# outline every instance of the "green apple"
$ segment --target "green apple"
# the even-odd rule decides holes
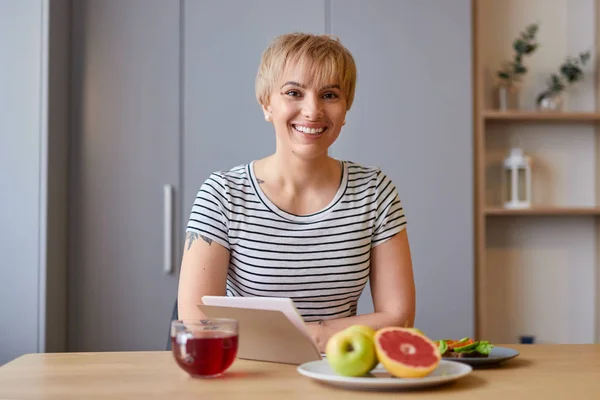
[[[376,353],[373,340],[367,335],[357,330],[350,330],[346,329],[334,334],[328,341],[326,345],[326,359],[333,370],[339,375],[352,377],[365,375],[371,370],[376,360]]]
[[[376,332],[377,331],[369,326],[363,325],[353,325],[347,328],[346,327],[346,331],[357,331],[362,333],[366,335],[374,342]],[[379,361],[376,354],[375,353],[375,358],[371,367],[369,371],[376,367],[379,363]]]

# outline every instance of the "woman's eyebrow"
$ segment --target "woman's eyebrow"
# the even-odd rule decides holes
[[[305,85],[299,83],[294,81],[289,81],[285,83],[280,87],[282,88],[288,85],[296,86],[302,88],[306,88]]]
[[[299,87],[305,89],[306,89],[306,86],[302,84],[295,81],[288,81],[282,85],[280,89],[288,85]],[[330,85],[326,85],[319,89],[319,91],[321,91],[329,89],[336,89],[341,90],[341,88],[339,84],[328,84]]]
[[[329,84],[331,85],[327,85],[321,88],[320,91],[328,89],[332,89],[335,88],[341,90],[341,89],[340,85],[336,84]]]

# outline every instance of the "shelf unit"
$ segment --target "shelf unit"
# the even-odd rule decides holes
[[[600,216],[600,207],[556,207],[541,206],[537,207],[533,207],[529,209],[516,209],[494,208],[486,208],[484,212],[488,216],[565,216]]]
[[[537,336],[539,342],[563,343],[600,342],[600,221],[600,135],[599,92],[597,71],[586,70],[588,88],[593,85],[593,93],[584,93],[585,101],[567,101],[565,111],[555,112],[538,112],[530,100],[518,110],[502,112],[494,109],[492,85],[499,60],[512,58],[511,42],[526,25],[534,21],[541,22],[537,40],[542,44],[538,52],[545,52],[535,60],[536,54],[524,61],[529,68],[521,95],[530,95],[540,88],[540,77],[554,71],[565,56],[575,54],[575,48],[592,42],[597,53],[600,40],[600,0],[581,0],[571,14],[560,14],[561,9],[574,6],[565,0],[553,10],[543,2],[532,0],[472,0],[473,10],[474,163],[475,281],[475,336],[503,343],[517,343],[519,334]],[[532,208],[515,210],[502,208],[499,199],[493,200],[498,192],[500,154],[507,150],[508,136],[521,139],[526,152],[532,149],[543,160],[545,184],[537,185],[543,201],[536,201],[535,190]],[[566,45],[561,49],[551,48],[546,44],[552,40]],[[563,22],[564,31],[546,28],[558,22]],[[578,165],[565,173],[574,159]],[[534,157],[533,180],[537,176]],[[582,181],[577,184],[577,176],[584,176]]]
[[[549,112],[527,111],[508,111],[504,112],[493,110],[485,110],[482,114],[482,118],[486,121],[527,122],[536,122],[557,123],[561,122],[568,123],[579,123],[600,122],[600,113],[596,112]]]

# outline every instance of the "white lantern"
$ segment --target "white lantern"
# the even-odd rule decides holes
[[[512,148],[503,163],[503,176],[502,183],[504,207],[510,209],[531,208],[531,161],[530,157],[524,155],[523,150],[519,148]]]

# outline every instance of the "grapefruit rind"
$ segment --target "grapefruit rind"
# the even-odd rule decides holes
[[[421,378],[426,376],[436,369],[441,359],[441,355],[436,345],[430,339],[411,330],[406,328],[393,327],[389,327],[378,330],[375,336],[375,346],[377,357],[386,370],[392,375],[399,378]],[[388,332],[403,332],[411,336],[416,341],[424,341],[431,350],[431,355],[434,360],[430,365],[421,367],[408,365],[392,358],[382,346],[381,341],[382,335]]]

